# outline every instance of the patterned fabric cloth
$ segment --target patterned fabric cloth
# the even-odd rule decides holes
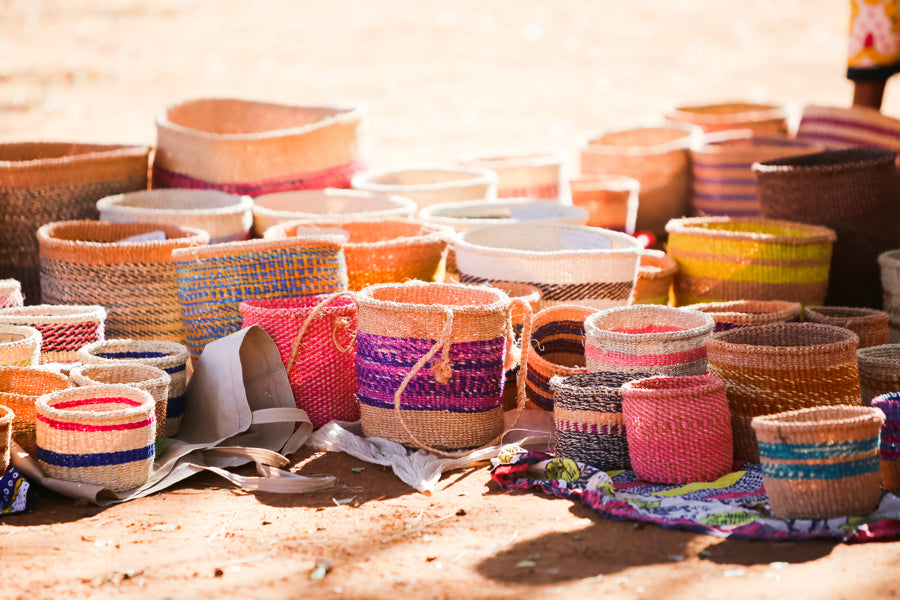
[[[15,467],[10,466],[0,479],[0,516],[22,512],[26,510],[27,504],[27,498],[30,486],[28,482],[18,471]]]
[[[848,78],[855,81],[883,81],[900,71],[900,0],[850,0],[850,27],[848,45]]]
[[[846,542],[859,542],[900,538],[900,497],[886,492],[877,511],[867,516],[812,520],[804,519],[778,519],[770,516],[760,466],[754,463],[736,463],[737,469],[715,481],[680,485],[655,484],[638,480],[632,471],[604,471],[544,452],[527,451],[513,445],[504,447],[493,461],[492,478],[505,491],[539,488],[546,493],[559,497],[577,499],[601,515],[615,520],[633,520],[654,523],[666,528],[684,529],[721,537],[734,537],[780,541],[820,538],[836,538]]]

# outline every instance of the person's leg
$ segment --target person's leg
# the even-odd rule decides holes
[[[854,84],[853,105],[881,109],[887,79],[900,70],[900,0],[850,0],[850,26],[848,38],[848,61],[847,76]]]
[[[854,87],[853,106],[869,107],[880,110],[887,81],[881,80],[879,81],[854,81]]]

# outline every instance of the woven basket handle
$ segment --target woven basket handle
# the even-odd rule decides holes
[[[314,319],[332,302],[338,298],[346,296],[355,300],[355,292],[347,291],[340,291],[332,294],[322,300],[310,313],[304,320],[296,337],[292,343],[290,356],[286,365],[286,370],[289,374],[297,356],[304,336]],[[348,347],[345,348],[338,345],[333,330],[332,335],[332,340],[338,350],[342,352],[347,352],[353,348],[356,340],[355,336],[351,336],[351,341]]]

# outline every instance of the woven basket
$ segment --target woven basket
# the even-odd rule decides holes
[[[900,343],[900,250],[890,250],[879,255],[877,259],[880,269],[882,288],[883,309],[889,314],[890,338],[891,343]]]
[[[833,243],[836,238],[834,231],[823,227],[784,221],[750,218],[710,217],[672,220],[666,227],[669,234],[667,250],[680,266],[675,279],[675,296],[677,306],[718,301],[751,300],[782,300],[807,304],[822,304],[827,290]]]
[[[373,284],[401,282],[411,279],[433,282],[441,273],[442,262],[454,233],[448,227],[428,225],[411,220],[332,221],[324,220],[291,221],[274,226],[265,232],[264,238],[275,240],[315,235],[321,227],[321,234],[345,233],[349,239],[342,244],[346,263],[349,290],[356,291]]]
[[[889,315],[885,311],[863,308],[835,306],[822,306],[820,307],[805,307],[804,312],[804,319],[809,322],[820,323],[842,327],[853,331],[859,338],[859,348],[884,345],[890,343],[890,334]]]
[[[709,314],[715,322],[715,332],[726,331],[734,328],[785,322],[799,322],[802,311],[801,303],[774,300],[768,301],[739,300],[728,302],[715,302],[685,306],[684,309],[695,310]]]
[[[759,462],[759,451],[750,421],[753,417],[797,409],[840,404],[860,405],[861,395],[856,356],[858,337],[851,331],[834,326],[811,323],[778,323],[729,330],[713,334],[705,343],[711,372],[725,381],[732,418],[736,460]]]
[[[386,171],[367,171],[354,176],[352,183],[353,188],[364,191],[394,194],[412,199],[420,209],[433,204],[471,200],[494,200],[497,196],[497,175],[492,171],[479,167],[445,166],[436,166]]]
[[[810,105],[804,108],[796,135],[797,140],[818,144],[830,149],[837,149],[867,146],[878,146],[900,152],[900,121],[882,113],[877,109],[859,106],[847,107],[831,107]]]
[[[528,366],[526,374],[526,393],[528,402],[525,408],[537,408],[550,411],[554,409],[554,394],[549,381],[555,376],[564,377],[586,373],[584,350],[584,321],[595,311],[586,307],[571,305],[556,305],[542,310],[534,315],[530,346],[528,346]]]
[[[112,339],[83,346],[76,355],[82,363],[92,365],[106,365],[124,362],[135,362],[160,369],[170,376],[166,406],[165,437],[173,437],[178,433],[186,402],[187,366],[189,355],[187,348],[181,344],[169,341],[149,340]]]
[[[578,207],[542,200],[531,200],[524,198],[511,198],[500,200],[488,201],[480,200],[435,204],[427,206],[420,211],[418,219],[427,223],[452,227],[457,232],[484,226],[539,221],[543,223],[562,223],[576,225],[584,225],[587,221],[587,214],[585,210]]]
[[[12,423],[14,418],[14,414],[12,410],[6,406],[0,405],[0,472],[5,474],[10,464],[11,453],[10,448],[12,429]]]
[[[142,339],[161,339],[184,342],[184,334],[177,294],[176,268],[171,254],[174,249],[184,248],[207,243],[208,235],[205,231],[171,225],[106,223],[95,221],[68,221],[43,225],[38,232],[41,255],[41,284],[45,302],[57,304],[100,304],[108,309],[107,332],[109,336]],[[162,230],[167,239],[143,241],[120,241],[124,238]]]
[[[245,196],[237,196],[214,190],[173,189],[169,190],[152,190],[122,194],[101,199],[97,203],[101,221],[120,223],[157,223],[205,230],[209,236],[210,243],[244,240],[249,238],[253,220],[253,200]]]
[[[0,324],[26,326],[36,329],[40,332],[42,339],[40,357],[40,363],[61,363],[77,361],[76,353],[83,345],[105,339],[104,324],[107,314],[103,306],[93,305],[46,305],[40,305],[0,309]]]
[[[187,345],[193,358],[197,360],[206,344],[239,330],[242,325],[238,307],[243,300],[300,297],[347,290],[347,271],[342,249],[336,236],[324,237],[295,238],[280,240],[254,240],[180,249],[173,251],[178,273],[178,296],[181,306]]]
[[[759,444],[763,479],[773,517],[785,519],[821,519],[866,515],[878,507],[881,498],[879,462],[879,433],[885,420],[884,414],[876,408],[855,406],[824,406],[804,409],[757,417],[752,422]]]
[[[359,403],[356,399],[357,385],[355,369],[355,342],[357,326],[357,308],[349,293],[333,295],[325,294],[299,298],[252,300],[241,303],[242,327],[258,325],[268,333],[276,343],[286,368],[297,407],[305,410],[313,425],[317,428],[332,420],[355,421],[360,418]]]
[[[556,201],[566,204],[571,204],[571,198],[566,171],[567,154],[557,149],[542,148],[536,149],[492,150],[468,153],[457,158],[461,165],[481,167],[495,172],[498,176],[497,198],[533,198]]]
[[[882,485],[885,489],[896,493],[900,492],[900,393],[894,392],[880,395],[872,399],[872,406],[882,411],[886,417],[881,430],[880,445],[880,468]]]
[[[147,188],[150,147],[143,146],[107,145],[71,143],[28,142],[0,144],[0,230],[0,273],[20,281],[25,298],[32,304],[40,303],[39,254],[35,233],[45,223],[63,220],[97,218],[96,201],[105,196]]]
[[[586,340],[585,347],[586,365],[589,372],[633,373],[638,372],[675,376],[704,374],[707,370],[707,360],[703,340],[712,332],[714,325],[713,319],[704,313],[657,305],[635,305],[610,309],[593,314],[585,322]]]
[[[717,104],[678,107],[665,114],[666,119],[676,122],[691,124],[701,127],[707,133],[731,130],[749,130],[754,136],[777,135],[786,135],[788,131],[786,107],[778,105],[742,102],[730,102]]]
[[[622,386],[622,410],[628,438],[629,456],[635,474],[640,480],[668,484],[681,484],[715,480],[730,472],[733,463],[732,434],[724,381],[708,374],[690,376],[654,377],[630,381]]]
[[[19,306],[23,306],[24,300],[21,290],[21,283],[14,279],[4,279],[0,281],[0,308]]]
[[[514,362],[510,313],[513,308],[525,311],[522,347],[530,346],[531,315],[526,302],[510,300],[501,290],[455,284],[410,282],[406,284],[385,284],[368,287],[357,294],[359,326],[356,363],[362,426],[365,434],[419,447],[446,456],[456,456],[469,449],[499,442],[504,426],[502,398],[506,371]],[[518,410],[523,407],[525,399],[524,378],[520,378],[518,385]],[[522,359],[521,371],[527,372],[527,353]]]
[[[291,190],[348,187],[353,174],[367,167],[368,139],[365,110],[358,108],[297,106],[233,99],[197,99],[169,106],[156,115],[157,145],[153,168],[153,188],[215,189],[232,194],[254,196]]]
[[[78,387],[41,396],[36,403],[37,423],[37,442],[36,457],[43,471],[48,475],[57,479],[103,486],[113,491],[122,491],[138,487],[147,481],[152,469],[155,450],[154,440],[156,429],[153,398],[148,392],[119,384]]]
[[[0,404],[9,407],[15,415],[12,424],[12,437],[23,450],[33,454],[36,447],[35,434],[35,402],[43,395],[70,388],[71,384],[66,376],[55,372],[32,368],[16,367],[0,367]]]
[[[666,305],[670,303],[671,290],[675,276],[678,271],[678,266],[674,259],[663,252],[647,250],[640,258],[638,276],[632,300],[633,304],[653,304]]]
[[[570,183],[573,205],[587,211],[588,215],[587,226],[601,227],[634,234],[636,226],[639,202],[640,182],[635,178],[622,175],[594,174],[571,179]]]
[[[646,230],[658,235],[664,233],[666,223],[671,219],[685,215],[688,208],[690,192],[690,174],[688,148],[702,131],[697,127],[672,123],[663,126],[642,128],[599,134],[589,134],[580,141],[581,163],[581,172],[586,175],[599,174],[622,175],[631,177],[641,182],[636,224],[637,230]]]
[[[477,228],[460,233],[453,244],[461,283],[482,283],[490,281],[512,281],[530,284],[541,289],[541,308],[559,304],[577,304],[599,309],[627,304],[633,293],[642,246],[633,236],[604,229],[547,223],[533,224],[518,223]]]
[[[863,406],[869,406],[874,397],[894,392],[900,390],[900,344],[887,344],[857,349],[857,361]]]
[[[33,327],[17,325],[0,324],[0,366],[7,366],[28,367],[40,364],[42,339],[41,332]]]
[[[759,198],[764,216],[769,218],[798,220],[832,228],[838,237],[834,245],[826,304],[836,306],[858,306],[881,308],[882,301],[877,258],[880,253],[896,248],[900,233],[900,183],[895,166],[895,152],[874,147],[846,150],[833,150],[804,156],[774,160],[753,165],[757,177]]]
[[[418,209],[417,205],[411,200],[401,196],[344,189],[324,189],[275,193],[256,196],[252,210],[254,219],[254,232],[260,238],[268,228],[283,222],[301,219],[354,220],[369,220],[413,217]]]
[[[760,217],[762,213],[757,195],[756,180],[751,169],[754,163],[821,151],[824,147],[781,137],[738,137],[720,141],[709,141],[701,147],[691,150],[692,180],[692,215],[708,216]]]

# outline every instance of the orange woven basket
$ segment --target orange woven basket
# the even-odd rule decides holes
[[[702,128],[707,133],[731,130],[748,130],[757,136],[766,135],[784,135],[788,132],[786,107],[780,105],[759,103],[739,102],[729,102],[725,103],[678,107],[666,113],[665,117],[671,121],[696,125]]]

